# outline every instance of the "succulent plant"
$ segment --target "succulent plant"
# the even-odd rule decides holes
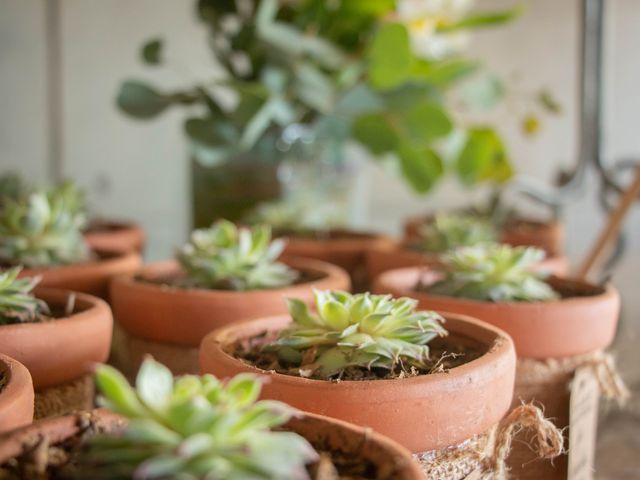
[[[432,222],[423,227],[422,234],[424,241],[420,246],[422,250],[434,253],[442,253],[458,247],[468,246],[495,241],[496,235],[494,228],[488,219],[470,215],[452,214],[440,214],[435,216]]]
[[[559,296],[544,280],[546,273],[532,270],[534,265],[544,259],[545,251],[531,247],[512,247],[508,245],[494,243],[460,248],[442,256],[445,269],[444,278],[429,288],[431,293],[477,300],[484,300],[496,302],[518,301],[527,302],[552,300]]]
[[[186,284],[197,287],[219,289],[246,290],[282,287],[293,284],[298,274],[286,265],[276,261],[284,247],[284,240],[271,240],[271,228],[263,224],[250,228],[239,228],[229,221],[221,220],[213,224],[210,228],[193,230],[189,242],[181,248],[176,256],[187,274]]]
[[[308,479],[306,464],[317,460],[317,453],[304,438],[292,432],[272,430],[282,425],[298,412],[285,404],[274,401],[257,401],[261,388],[259,378],[249,374],[239,374],[224,384],[211,375],[196,376],[188,375],[175,379],[167,368],[148,357],[141,365],[134,390],[118,371],[107,365],[98,366],[96,373],[96,383],[102,393],[99,402],[107,408],[128,418],[128,423],[123,432],[93,437],[81,461],[83,478],[134,479],[224,479],[228,480],[253,479]]]
[[[79,262],[87,259],[89,255],[88,248],[85,243],[81,231],[85,217],[70,209],[64,196],[55,194],[48,195],[43,192],[37,192],[15,201],[9,201],[0,213],[0,261],[14,265],[21,264],[29,267],[50,266]]]
[[[47,195],[51,201],[55,201],[62,205],[65,210],[76,216],[77,221],[79,222],[81,227],[86,226],[86,220],[87,204],[84,192],[78,188],[74,181],[66,180],[56,185],[47,192]]]
[[[23,196],[27,189],[21,176],[13,172],[8,172],[0,175],[0,209],[10,200],[17,200]]]
[[[36,321],[40,313],[49,313],[49,309],[45,302],[35,297],[32,291],[40,279],[36,277],[30,278],[17,278],[22,267],[15,267],[0,272],[0,325]]]
[[[298,299],[288,300],[292,323],[282,331],[274,342],[265,346],[266,350],[277,351],[282,362],[299,366],[301,375],[329,378],[344,371],[350,367],[393,369],[399,366],[423,368],[429,357],[428,343],[437,336],[444,336],[447,332],[442,326],[443,318],[435,312],[416,311],[417,300],[407,298],[393,299],[391,295],[353,294],[336,291],[315,291],[314,292],[317,313],[312,313],[304,302]]]

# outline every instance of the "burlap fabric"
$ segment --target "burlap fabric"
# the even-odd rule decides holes
[[[35,392],[34,418],[37,419],[48,417],[65,415],[82,410],[89,410],[94,408],[95,388],[93,375],[89,374],[70,382],[60,385],[39,390]]]
[[[146,355],[150,355],[156,360],[164,364],[172,371],[174,375],[189,374],[199,374],[199,348],[186,346],[167,344],[141,338],[130,334],[119,328],[118,337],[118,353],[116,366],[130,379],[134,378],[142,361]]]
[[[545,419],[540,408],[530,405],[518,405],[497,425],[487,432],[461,444],[441,450],[421,453],[416,455],[427,480],[502,480],[507,478],[508,472],[506,461],[510,453],[514,436],[523,429],[529,430],[532,435],[531,447],[540,458],[553,458],[563,453],[562,434],[551,422]]]
[[[514,406],[524,402],[533,402],[542,408],[546,417],[553,421],[564,432],[565,452],[569,450],[568,437],[570,394],[571,383],[577,368],[587,367],[598,383],[600,392],[605,398],[623,403],[630,394],[616,371],[613,359],[610,355],[599,351],[590,354],[559,359],[536,360],[532,359],[519,359],[517,363]],[[507,463],[514,478],[525,479],[564,479],[567,475],[567,454],[562,455],[552,461],[541,459],[528,447],[529,433],[524,431],[517,437]]]

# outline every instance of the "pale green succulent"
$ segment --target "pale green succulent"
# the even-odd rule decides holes
[[[545,258],[545,251],[531,247],[512,247],[508,245],[491,243],[483,245],[459,248],[443,256],[445,277],[428,289],[432,293],[463,298],[496,302],[524,302],[543,301],[555,299],[559,296],[544,280],[546,272],[531,270],[535,265]]]
[[[86,227],[87,219],[87,205],[85,195],[83,191],[79,189],[75,183],[69,180],[65,180],[52,188],[46,193],[51,201],[55,201],[61,204],[64,209],[74,215],[82,228]]]
[[[213,224],[210,228],[193,230],[189,242],[181,248],[177,255],[179,261],[187,275],[187,285],[204,288],[238,290],[249,290],[284,287],[292,284],[299,274],[286,265],[276,261],[284,248],[285,244],[283,240],[271,240],[271,228],[262,224],[251,228],[239,228],[229,221],[221,220]]]
[[[496,237],[496,232],[492,224],[488,219],[470,215],[454,214],[439,214],[429,223],[424,226],[421,233],[424,240],[419,246],[421,250],[432,253],[443,253],[458,247],[475,245],[495,241]]]
[[[41,313],[49,313],[49,310],[45,302],[35,297],[32,291],[39,281],[39,278],[25,277],[27,278],[17,278],[22,267],[15,267],[0,272],[0,325],[36,321]]]
[[[335,291],[319,291],[314,291],[316,312],[312,313],[304,302],[298,299],[288,300],[292,323],[280,333],[276,341],[266,346],[265,350],[276,350],[282,362],[299,366],[300,374],[328,378],[341,373],[350,367],[393,369],[399,366],[423,368],[429,357],[428,343],[437,336],[444,336],[447,332],[442,326],[443,318],[435,312],[425,311],[416,311],[417,301],[409,298],[393,298],[389,295],[357,294]]]
[[[16,265],[20,264],[30,267],[51,266],[81,262],[88,259],[89,252],[80,230],[84,224],[84,216],[69,208],[69,201],[62,195],[36,192],[18,200],[10,200],[0,213],[0,262]]]
[[[8,202],[17,200],[23,196],[27,190],[27,188],[21,176],[13,172],[8,172],[0,175],[0,209]]]
[[[301,233],[317,231],[325,231],[329,229],[344,226],[345,220],[343,211],[336,205],[323,199],[319,199],[317,195],[311,195],[305,196],[299,195],[294,198],[288,198],[261,203],[247,215],[246,220],[249,224],[266,224],[277,230]]]
[[[128,423],[123,432],[93,437],[80,463],[81,478],[106,479],[190,479],[253,480],[308,479],[305,465],[316,460],[318,455],[307,441],[296,433],[284,431],[273,431],[299,412],[287,405],[276,401],[257,401],[261,390],[261,381],[250,373],[237,375],[224,384],[212,375],[187,375],[174,379],[170,371],[160,363],[148,358],[143,362],[137,377],[135,389],[131,388],[126,379],[112,367],[103,364],[96,370],[96,383],[102,394],[99,404],[127,418]]]

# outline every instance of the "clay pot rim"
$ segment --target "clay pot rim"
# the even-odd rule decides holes
[[[594,299],[600,300],[620,296],[617,290],[610,282],[604,286],[600,286],[576,279],[551,275],[545,280],[553,286],[561,283],[566,284],[577,285],[599,291],[593,295],[583,296],[575,296],[539,302],[494,302],[483,300],[477,300],[431,293],[427,291],[417,291],[412,288],[420,278],[430,274],[434,275],[438,272],[428,266],[421,267],[409,267],[390,270],[379,275],[376,283],[379,289],[384,290],[384,286],[391,285],[404,292],[406,296],[417,295],[429,298],[430,297],[472,306],[487,305],[509,308],[527,308],[543,306],[573,305],[581,303],[591,303]],[[405,279],[409,276],[416,280],[409,282]],[[399,282],[393,281],[399,278],[404,280]],[[428,285],[434,282],[428,281]]]
[[[57,444],[80,433],[79,420],[84,416],[104,427],[122,428],[126,423],[125,418],[107,409],[98,408],[90,411],[80,412],[63,416],[45,418],[28,425],[0,434],[0,464],[23,453],[25,447],[34,436],[46,435],[52,444]],[[316,420],[334,427],[345,430],[379,445],[393,457],[398,458],[405,458],[409,461],[402,465],[402,471],[416,478],[422,478],[422,473],[417,463],[412,460],[410,452],[392,439],[366,428],[362,427],[334,418],[298,410],[301,415],[291,420],[302,422],[306,419]],[[0,353],[0,362],[3,357]]]
[[[20,362],[7,355],[0,353],[0,372],[4,373],[6,377],[6,383],[0,391],[0,408],[5,407],[11,408],[14,404],[22,398],[24,390],[29,390],[33,391],[32,377],[28,369]]]
[[[135,251],[119,250],[95,249],[91,249],[91,252],[97,255],[97,259],[93,258],[88,261],[58,265],[44,266],[37,266],[31,267],[23,266],[21,273],[22,276],[35,276],[46,272],[50,272],[75,269],[90,270],[103,266],[141,259],[141,254]]]
[[[491,363],[496,359],[515,351],[512,339],[502,330],[487,323],[466,315],[446,312],[439,312],[445,319],[445,327],[450,333],[457,333],[461,336],[470,338],[486,347],[486,351],[479,357],[445,372],[440,372],[403,378],[368,380],[345,380],[337,381],[306,378],[264,370],[241,360],[228,354],[221,346],[228,343],[227,339],[236,329],[249,327],[252,331],[261,329],[252,327],[263,324],[280,323],[286,324],[290,319],[289,315],[277,315],[259,318],[228,325],[214,330],[204,337],[200,346],[200,356],[205,355],[207,351],[212,350],[224,360],[238,370],[246,370],[258,375],[277,378],[279,383],[294,385],[302,385],[329,388],[365,389],[374,389],[378,388],[387,390],[390,384],[401,386],[422,385],[426,383],[436,384],[449,382],[454,376],[463,376],[473,371],[481,365]],[[452,321],[457,328],[448,329]],[[459,331],[464,324],[466,331]],[[264,328],[261,330],[274,330],[274,328]],[[486,339],[490,336],[491,340]]]
[[[68,316],[56,318],[50,322],[43,323],[37,322],[32,322],[4,325],[0,325],[0,329],[6,332],[40,328],[40,326],[53,324],[60,328],[65,328],[69,325],[75,323],[88,321],[97,317],[101,318],[105,316],[111,317],[111,311],[109,305],[103,300],[95,296],[84,293],[59,288],[47,287],[36,287],[34,291],[37,298],[44,300],[47,304],[64,305],[71,294],[75,296],[75,302],[74,311]]]
[[[158,276],[159,271],[180,272],[181,268],[178,262],[173,259],[154,262],[145,265],[135,272],[131,274],[117,276],[112,279],[112,284],[118,284],[124,287],[150,291],[160,292],[164,294],[185,294],[193,296],[206,297],[213,295],[224,295],[232,297],[245,297],[253,295],[262,295],[266,293],[272,293],[276,294],[286,291],[313,287],[316,283],[331,277],[342,277],[347,278],[346,272],[341,268],[330,263],[319,260],[303,257],[286,256],[280,260],[296,270],[321,273],[323,277],[282,287],[274,288],[238,291],[230,290],[183,287],[167,284],[156,283],[140,280],[139,277],[146,276],[153,278]]]

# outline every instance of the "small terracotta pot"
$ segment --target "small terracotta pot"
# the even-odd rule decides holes
[[[21,271],[20,276],[41,276],[40,286],[52,287],[90,294],[104,299],[108,299],[109,282],[113,276],[135,272],[142,264],[142,260],[139,254],[134,252],[97,252],[100,259],[83,263],[66,265],[47,268],[28,268]]]
[[[0,389],[0,433],[30,424],[32,422],[34,410],[34,393],[31,376],[26,367],[19,362],[4,354],[0,354],[0,374],[4,375],[5,379],[5,384]]]
[[[548,281],[553,288],[580,292],[581,296],[543,302],[512,302],[498,303],[470,300],[420,292],[414,290],[419,281],[427,287],[437,281],[439,274],[433,270],[416,268],[405,268],[386,272],[377,278],[373,290],[378,293],[389,293],[395,296],[408,296],[418,299],[420,307],[440,311],[454,312],[474,316],[504,330],[513,338],[518,356],[539,359],[566,357],[588,353],[607,347],[614,338],[620,306],[620,296],[612,286],[600,287],[573,280],[551,277]]]
[[[324,290],[348,290],[350,286],[348,275],[341,268],[317,260],[298,258],[290,258],[283,261],[293,268],[319,277],[315,280],[283,288],[258,290],[238,292],[234,291],[180,288],[158,283],[181,275],[181,269],[175,261],[158,262],[143,267],[136,276],[130,275],[117,278],[113,281],[111,291],[114,315],[118,324],[130,334],[158,342],[197,347],[204,336],[214,329],[227,324],[264,315],[287,312],[286,298],[300,298],[312,305],[313,299],[312,288]]]
[[[395,243],[390,237],[380,234],[340,230],[335,230],[327,233],[327,238],[286,236],[287,244],[284,253],[289,255],[315,259],[327,262],[341,267],[349,273],[355,290],[361,290],[365,287],[366,277],[366,255],[369,250],[391,248]]]
[[[373,284],[376,278],[381,274],[387,271],[407,267],[418,267],[429,266],[436,267],[441,265],[438,254],[423,253],[411,247],[411,243],[398,243],[394,248],[374,249],[370,250],[367,254],[367,271],[370,283]],[[567,257],[563,256],[555,256],[546,258],[535,266],[535,270],[545,271],[555,275],[563,276],[567,274],[569,270],[569,261]]]
[[[99,250],[117,252],[136,252],[141,253],[143,249],[145,241],[145,234],[141,227],[137,224],[130,222],[121,221],[101,220],[96,220],[91,222],[88,229],[84,233],[84,237],[89,246],[95,250]]]
[[[550,256],[557,256],[562,254],[564,249],[565,234],[564,225],[556,221],[544,222],[526,218],[522,218],[509,223],[503,227],[500,236],[500,241],[515,246],[524,245],[538,247],[548,252]],[[421,231],[425,224],[429,223],[433,217],[421,215],[421,216],[410,217],[405,223],[404,230],[405,240],[410,241],[420,240],[423,237]]]
[[[565,235],[564,225],[556,221],[544,222],[528,219],[519,219],[503,227],[501,234],[501,241],[514,246],[526,245],[541,248],[553,256],[560,255],[564,251]]]
[[[11,356],[26,366],[30,371],[36,391],[48,387],[59,385],[79,378],[91,372],[94,363],[106,361],[110,349],[112,326],[112,316],[109,307],[104,301],[92,296],[80,293],[73,293],[75,297],[75,306],[73,314],[67,317],[41,323],[28,323],[4,325],[0,326],[0,351]],[[53,309],[64,308],[71,292],[62,290],[37,287],[35,293],[37,297],[43,300]]]
[[[504,332],[469,317],[446,314],[446,326],[451,336],[463,342],[472,342],[485,351],[480,357],[446,372],[392,380],[344,381],[337,382],[309,379],[261,370],[227,354],[225,348],[236,341],[283,329],[291,321],[288,315],[263,318],[221,328],[207,335],[201,344],[200,355],[201,371],[225,378],[244,372],[267,375],[270,380],[263,386],[263,397],[287,402],[301,410],[329,416],[370,428],[394,440],[414,452],[436,450],[457,444],[485,431],[498,422],[508,410],[512,399],[515,369],[515,355],[512,342]]]
[[[298,418],[293,418],[283,427],[287,430],[295,432],[307,439],[317,450],[340,452],[346,456],[368,462],[376,467],[378,472],[384,472],[388,474],[383,478],[391,478],[399,480],[420,480],[424,478],[418,464],[414,462],[409,452],[391,440],[378,434],[350,424],[318,415],[306,414]],[[28,426],[0,435],[0,467],[10,460],[21,456],[29,446],[34,445],[41,437],[46,437],[53,446],[79,435],[84,435],[88,432],[117,432],[126,427],[126,419],[107,410],[97,409],[90,412],[83,412],[78,414],[40,420]]]

